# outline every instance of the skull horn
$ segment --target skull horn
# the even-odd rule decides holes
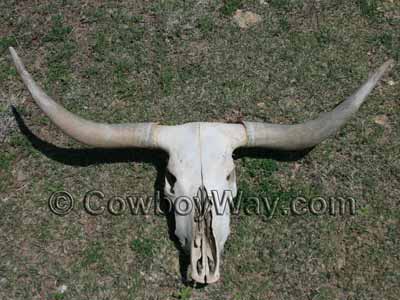
[[[37,104],[50,119],[55,124],[65,133],[78,141],[91,146],[108,148],[131,147],[153,148],[157,147],[155,135],[155,131],[158,126],[154,123],[142,123],[112,124],[98,123],[87,120],[75,115],[68,111],[49,97],[35,82],[31,76],[26,70],[20,58],[14,49],[11,46],[9,49],[16,68],[26,86]]]
[[[327,113],[321,114],[319,118],[301,124],[291,125],[282,125],[258,122],[243,122],[247,133],[248,138],[247,147],[264,147],[272,149],[289,150],[299,150],[313,147],[335,133],[338,129],[342,127],[359,108],[370,93],[387,70],[393,66],[394,60],[388,60],[374,73],[368,79],[355,93],[340,104],[332,111]]]

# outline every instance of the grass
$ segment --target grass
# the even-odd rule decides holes
[[[131,249],[143,257],[152,257],[152,256],[154,253],[153,247],[153,243],[151,240],[145,239],[134,239],[131,244]]]
[[[400,277],[399,250],[400,149],[399,96],[400,68],[399,63],[374,91],[356,116],[336,135],[306,154],[293,157],[285,153],[256,152],[236,159],[238,188],[246,197],[259,195],[281,199],[275,216],[231,216],[231,235],[225,247],[220,281],[214,285],[195,287],[186,285],[181,279],[179,254],[171,236],[164,216],[135,216],[130,214],[90,216],[84,211],[82,203],[85,193],[94,189],[101,190],[106,197],[95,203],[103,206],[114,196],[154,196],[158,167],[141,151],[82,150],[82,146],[62,134],[36,107],[13,67],[7,50],[9,46],[15,47],[35,79],[60,103],[73,112],[92,120],[111,122],[153,121],[163,124],[179,124],[192,121],[225,121],[233,118],[278,123],[294,123],[316,117],[320,112],[330,110],[356,89],[372,70],[389,58],[400,59],[399,28],[400,7],[398,1],[354,0],[305,1],[289,0],[243,1],[92,1],[60,0],[35,3],[4,0],[0,7],[0,131],[10,116],[9,103],[14,103],[23,121],[33,136],[17,126],[7,128],[7,136],[0,149],[0,299],[11,299],[331,299],[398,299]],[[292,216],[285,213],[291,198],[298,197],[353,197],[356,201],[356,215],[318,216]],[[66,190],[75,198],[75,209],[63,218],[50,213],[48,205],[50,194],[60,189]],[[246,30],[238,28],[231,18],[237,9],[249,10],[260,15],[263,21]],[[375,117],[387,116],[386,125],[375,124]],[[68,287],[63,294],[58,289],[63,285]]]
[[[56,15],[54,16],[53,16],[51,21],[52,23],[51,28],[47,35],[44,36],[43,41],[46,42],[64,42],[72,31],[72,27],[65,24],[64,20],[62,15]]]
[[[378,7],[379,1],[377,0],[358,0],[358,4],[362,15],[371,19],[375,19],[378,15],[379,14]]]
[[[97,263],[102,263],[103,259],[103,251],[103,247],[100,242],[96,241],[94,243],[90,245],[84,250],[83,254],[82,263],[82,267],[86,268],[91,265]]]
[[[177,292],[176,299],[187,300],[191,299],[192,289],[189,287],[184,287],[186,288],[182,288],[178,293]]]
[[[226,16],[230,16],[234,14],[234,12],[238,9],[240,9],[243,4],[243,1],[241,0],[225,0],[224,2],[223,0],[223,5],[221,8],[221,13]]]
[[[198,25],[197,25],[201,32],[205,35],[207,35],[211,33],[215,30],[215,23],[213,19],[210,15],[206,15],[202,17],[201,17],[198,22]]]
[[[11,46],[16,46],[16,38],[12,35],[8,36],[5,36],[0,38],[0,52],[3,53]]]

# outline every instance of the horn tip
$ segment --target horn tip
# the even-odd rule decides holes
[[[394,59],[390,59],[388,60],[384,63],[383,64],[379,69],[379,73],[384,73],[391,70],[394,66],[395,65],[395,61]]]
[[[14,48],[10,46],[9,49],[10,54],[11,52],[11,56],[15,64],[18,62],[19,58],[18,54],[17,53]]]
[[[376,84],[384,74],[392,69],[395,64],[395,63],[394,59],[389,59],[380,66],[374,73],[370,73],[370,77],[369,77],[372,82]]]

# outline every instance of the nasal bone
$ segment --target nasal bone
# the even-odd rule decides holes
[[[200,186],[196,199],[197,203],[195,206],[192,224],[192,231],[193,231],[190,256],[191,254],[192,279],[197,282],[202,283],[213,283],[219,280],[220,275],[219,270],[220,259],[219,258],[219,247],[214,234],[212,225],[214,213],[214,210],[208,205],[212,205],[207,196],[207,191],[204,186]]]

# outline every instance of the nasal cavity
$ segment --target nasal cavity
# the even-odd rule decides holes
[[[192,278],[196,281],[202,283],[211,283],[217,281],[219,277],[219,253],[218,248],[212,227],[212,221],[213,217],[212,210],[207,207],[208,203],[210,202],[207,196],[207,191],[205,187],[201,186],[198,191],[195,217],[193,221],[193,237],[191,249]]]
[[[201,185],[198,190],[196,196],[194,196],[194,204],[195,212],[194,216],[195,218],[195,222],[202,222],[206,216],[206,214],[210,212],[210,210],[212,203],[210,200],[206,187],[203,185]]]

